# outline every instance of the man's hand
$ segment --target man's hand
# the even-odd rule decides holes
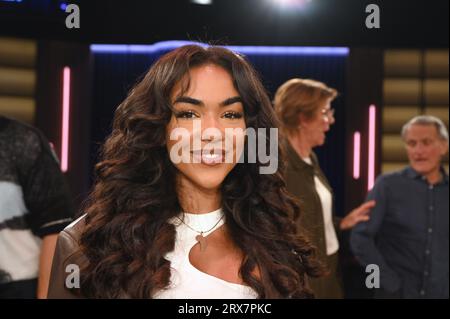
[[[364,221],[368,221],[370,219],[369,215],[370,213],[370,209],[374,207],[376,203],[374,202],[376,201],[372,200],[361,205],[353,210],[346,216],[341,220],[340,227],[341,230],[347,230],[352,228],[357,224]]]
[[[53,257],[56,245],[58,234],[51,234],[43,237],[41,245],[41,250],[39,266],[39,272],[37,294],[37,299],[46,299],[48,290],[51,269]]]

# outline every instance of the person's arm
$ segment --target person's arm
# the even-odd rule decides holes
[[[378,266],[380,270],[380,279],[381,287],[390,293],[397,292],[401,287],[401,281],[399,277],[389,266],[386,262],[383,256],[376,246],[375,239],[384,219],[388,209],[387,186],[384,178],[382,176],[376,183],[373,189],[368,195],[368,200],[375,200],[376,206],[372,208],[369,220],[358,224],[352,229],[350,240],[351,248],[355,256],[362,265],[366,266],[370,264],[374,264]]]
[[[51,234],[43,237],[41,245],[41,252],[39,262],[39,273],[38,277],[37,298],[40,299],[46,299],[48,290],[50,274],[51,270],[53,257],[55,250],[58,234]]]

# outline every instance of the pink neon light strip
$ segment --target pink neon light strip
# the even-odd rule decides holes
[[[69,147],[69,136],[70,126],[69,128],[70,120],[70,89],[71,71],[69,67],[64,67],[63,72],[63,85],[62,118],[62,132],[61,137],[62,135],[61,146],[61,170],[66,173],[68,169]]]
[[[368,190],[372,189],[375,179],[375,160],[376,144],[375,146],[376,140],[376,105],[370,105],[369,110],[369,139],[368,144],[369,142],[368,155]]]
[[[360,132],[355,132],[353,138],[353,178],[356,180],[360,178],[360,155],[361,145],[360,140],[361,142],[361,136]]]

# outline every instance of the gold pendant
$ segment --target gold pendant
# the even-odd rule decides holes
[[[199,242],[200,246],[200,251],[203,252],[206,250],[207,246],[207,241],[206,237],[203,236],[203,233],[200,233],[202,234],[198,235],[195,237],[198,242]]]

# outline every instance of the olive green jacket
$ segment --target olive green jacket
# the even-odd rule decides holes
[[[327,277],[310,281],[317,298],[338,298],[342,297],[342,293],[339,275],[338,274],[338,260],[337,256],[327,256],[326,251],[325,229],[321,202],[315,186],[314,177],[316,175],[333,196],[333,192],[326,177],[320,168],[317,157],[312,151],[311,156],[312,165],[307,164],[296,152],[288,142],[283,142],[287,160],[286,164],[285,175],[287,190],[299,200],[301,209],[301,214],[297,224],[300,231],[307,235],[312,243],[316,248],[316,257],[327,267],[331,274]],[[337,235],[339,236],[339,225],[341,218],[336,217],[333,211],[333,221]]]

